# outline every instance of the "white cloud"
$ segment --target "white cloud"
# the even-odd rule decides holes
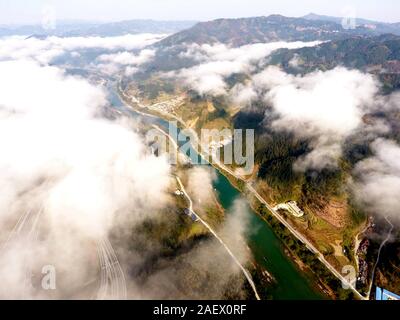
[[[259,97],[257,91],[253,87],[251,83],[244,84],[238,83],[230,90],[229,94],[230,98],[235,105],[240,106],[240,107],[249,105],[252,101],[256,100]]]
[[[301,126],[298,134],[311,135],[316,131],[330,131],[341,135],[347,135],[361,124],[361,117],[372,103],[374,97],[378,90],[378,85],[372,76],[364,74],[358,71],[352,71],[342,68],[337,68],[331,71],[311,73],[303,77],[297,77],[286,75],[281,77],[282,83],[277,83],[277,78],[268,80],[268,77],[275,76],[275,72],[269,74],[270,67],[261,75],[268,86],[268,82],[272,82],[273,86],[266,95],[265,99],[272,103],[281,118],[275,122],[274,126],[282,128],[290,127],[290,129],[296,130],[295,126]]]
[[[45,40],[41,40],[34,38],[26,38],[19,36],[11,36],[13,37],[0,38],[0,60],[19,59],[33,59],[43,64],[47,64],[57,57],[64,53],[64,49],[59,46],[54,46]]]
[[[188,47],[187,51],[180,54],[181,57],[190,58],[200,63],[196,66],[169,73],[167,76],[180,78],[185,85],[201,94],[220,95],[227,94],[227,85],[225,81],[226,78],[236,73],[252,73],[273,51],[283,48],[293,49],[302,47],[315,46],[322,42],[274,42],[272,43],[260,43],[247,45],[237,48],[232,48],[222,44],[218,44],[210,45],[206,44],[202,45],[193,44]]]
[[[125,68],[125,75],[130,76],[137,72],[139,69],[138,67],[150,61],[154,58],[156,51],[148,49],[143,49],[139,54],[135,54],[125,51],[112,54],[104,54],[98,57],[97,60],[105,63],[100,65],[101,69],[107,73],[105,74],[113,74],[122,68]]]
[[[48,41],[51,44],[55,46],[60,46],[66,50],[71,51],[79,49],[90,49],[96,48],[110,50],[128,50],[141,49],[154,43],[166,37],[168,35],[160,34],[129,34],[127,35],[111,37],[63,37],[65,38],[57,37],[49,37],[44,41]]]
[[[152,58],[153,58],[155,54],[155,50],[145,49],[140,52],[140,54],[136,55],[132,53],[128,52],[120,52],[113,54],[105,54],[98,57],[98,60],[105,62],[111,62],[122,65],[139,65],[143,64],[147,62]]]
[[[298,54],[295,54],[293,58],[289,61],[289,65],[294,68],[297,68],[303,63],[301,59]]]
[[[189,171],[188,184],[187,188],[189,193],[196,204],[203,206],[209,204],[213,202],[215,198],[213,190],[214,191],[213,182],[216,178],[215,171],[208,168],[199,167],[195,167]]]
[[[188,69],[182,69],[177,73],[173,73],[172,76],[182,79],[185,85],[196,91],[200,94],[221,95],[226,94],[227,85],[224,79],[232,74],[237,73],[244,72],[245,66],[235,61],[215,61],[199,65]]]
[[[223,44],[216,44],[212,45],[206,44],[200,45],[196,44],[192,44],[188,47],[187,51],[181,54],[181,56],[194,59],[201,62],[216,61],[235,61],[246,64],[258,63],[262,59],[268,56],[275,51],[282,48],[293,49],[305,47],[312,47],[323,43],[319,41],[307,42],[299,42],[282,42],[260,43],[245,45],[237,48],[233,48]]]
[[[141,297],[148,299],[205,299],[221,299],[226,298],[227,290],[243,299],[251,297],[248,292],[244,292],[243,285],[246,280],[243,276],[240,269],[218,240],[212,238],[199,242],[192,250],[183,252],[181,256],[176,258],[171,267],[171,256],[164,263],[158,263],[158,267],[150,277],[140,280],[144,283]],[[218,234],[232,251],[239,262],[246,266],[251,260],[251,253],[246,244],[246,235],[249,228],[249,215],[245,201],[240,200],[235,202],[227,214],[224,224],[217,230]],[[192,275],[196,276],[194,281]]]
[[[370,145],[374,154],[375,155],[357,164],[354,173],[357,178],[354,188],[357,198],[364,206],[368,212],[376,215],[389,217],[393,222],[400,223],[400,216],[399,212],[400,202],[399,194],[400,186],[400,147],[396,142],[383,139],[378,139]]]
[[[136,35],[128,35],[112,37],[48,37],[44,39],[34,38],[36,37],[27,38],[20,36],[15,36],[0,38],[0,60],[19,59],[32,59],[42,64],[49,64],[56,58],[68,52],[72,52],[75,56],[77,50],[88,49],[101,49],[110,51],[121,50],[139,50],[160,40],[166,35],[152,34],[138,34]]]
[[[286,73],[276,67],[268,67],[262,72],[254,76],[250,85],[253,89],[263,96],[266,103],[271,106],[274,113],[277,117],[272,123],[272,127],[278,130],[283,130],[294,133],[298,137],[312,140],[310,145],[313,150],[303,158],[296,163],[295,168],[299,170],[306,170],[307,168],[320,169],[327,167],[336,167],[338,158],[342,155],[342,145],[346,138],[363,126],[363,116],[375,108],[374,101],[379,89],[379,84],[373,76],[354,70],[349,70],[340,67],[326,72],[319,71],[302,76],[294,76]]]
[[[84,79],[68,76],[61,70],[55,67],[41,66],[31,61],[2,61],[0,65],[0,86],[2,90],[0,97],[0,187],[0,223],[2,244],[11,234],[11,230],[21,216],[28,212],[35,216],[42,212],[39,222],[42,232],[40,240],[29,236],[38,232],[30,218],[26,224],[32,229],[21,237],[11,239],[6,250],[0,251],[0,280],[8,285],[0,290],[0,297],[9,298],[14,294],[21,293],[25,282],[26,268],[31,267],[39,268],[48,263],[58,266],[63,276],[57,280],[67,282],[67,286],[85,278],[87,271],[96,277],[96,260],[90,259],[94,243],[108,233],[116,218],[132,223],[141,221],[166,203],[165,190],[170,184],[169,169],[166,159],[156,157],[148,153],[141,139],[132,129],[129,123],[118,121],[111,122],[98,116],[106,103],[106,94],[99,88],[91,85]],[[30,297],[37,297],[33,291]],[[63,294],[62,290],[56,293]]]

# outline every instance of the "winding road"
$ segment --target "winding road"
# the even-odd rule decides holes
[[[377,259],[375,264],[373,268],[370,284],[369,289],[367,295],[369,299],[370,297],[374,281],[376,269],[379,263],[381,252],[381,251],[388,241],[390,240],[394,226],[388,218],[386,215],[385,219],[388,223],[390,225],[390,229],[385,239],[381,244],[379,248]]]
[[[115,300],[123,300],[127,299],[127,291],[125,277],[122,269],[116,255],[114,250],[111,244],[107,238],[102,238],[98,243],[97,248],[101,271],[100,283],[100,287],[97,295],[97,299],[102,300],[108,299]]]
[[[218,160],[215,156],[206,152],[207,148],[202,147],[203,150],[196,150],[205,160],[211,156],[214,161],[215,162],[211,164],[218,169],[226,172],[237,179],[245,183],[247,190],[265,206],[277,220],[281,222],[288,230],[312,252],[316,255],[319,261],[338,279],[342,282],[343,286],[348,288],[361,300],[369,300],[365,297],[355,288],[354,284],[351,283],[327,261],[322,253],[304,236],[294,228],[277,212],[273,208],[254,188],[251,184],[241,176],[237,174]],[[119,86],[118,94],[123,96],[121,100],[122,102],[129,98]],[[186,128],[186,123],[174,115],[168,115],[174,118]],[[148,106],[141,105],[144,110]],[[194,144],[198,145],[197,142]]]
[[[180,187],[182,192],[183,192],[189,203],[189,208],[191,212],[195,215],[199,222],[203,224],[209,231],[221,244],[225,249],[239,268],[240,268],[242,272],[245,276],[251,286],[255,296],[257,300],[261,300],[257,291],[256,287],[252,278],[248,271],[244,268],[240,262],[226,244],[210,226],[210,225],[201,218],[193,209],[193,202],[189,195],[187,193],[183,184],[178,176],[176,176],[176,179]]]
[[[324,266],[348,288],[361,300],[366,300],[369,299],[360,294],[353,284],[351,283],[345,278],[327,261],[323,255],[309,240],[293,227],[259,194],[252,185],[252,184],[248,182],[242,177],[238,175],[219,161],[214,159],[220,168],[236,178],[241,181],[245,182],[247,190],[260,202],[266,207],[277,220],[281,223],[299,240],[314,254],[315,254],[320,262],[324,264]]]
[[[251,287],[257,300],[261,300],[253,280],[251,276],[248,271],[244,268],[240,262],[229,248],[225,243],[211,227],[208,223],[203,220],[193,209],[193,202],[191,198],[188,194],[181,180],[178,176],[175,176],[176,180],[179,185],[181,190],[185,196],[189,203],[189,209],[192,214],[194,214],[197,220],[204,225],[205,228],[218,240],[228,253],[231,257],[235,263],[240,269],[245,276]],[[167,133],[157,126],[153,124],[153,127],[162,134],[166,136],[178,151],[179,147],[175,140]]]
[[[9,236],[3,245],[0,252],[1,255],[7,254],[7,250],[10,250],[13,243],[19,242],[23,245],[25,243],[30,245],[36,242],[38,238],[38,226],[40,218],[45,208],[41,207],[37,210],[31,208],[25,211],[20,217],[11,232]],[[29,297],[29,290],[32,286],[31,278],[32,276],[32,267],[29,260],[27,256],[24,256],[23,263],[24,263],[25,275],[24,280],[22,284],[22,298],[25,299]],[[28,255],[27,253],[24,254]]]

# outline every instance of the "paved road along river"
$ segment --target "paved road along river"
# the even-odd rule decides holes
[[[265,268],[277,281],[277,285],[272,287],[269,291],[269,295],[274,299],[282,299],[286,300],[295,299],[305,300],[310,299],[321,299],[322,297],[314,288],[303,272],[300,271],[294,263],[284,252],[283,245],[266,222],[254,212],[252,210],[248,204],[245,209],[249,222],[249,231],[246,236],[247,243],[252,252],[254,257],[258,264]],[[215,169],[210,166],[210,170],[216,170],[217,178],[214,182],[214,187],[216,190],[221,204],[228,213],[236,200],[242,197],[241,193],[231,185],[228,179]],[[169,123],[160,118],[150,117],[137,113],[131,109],[127,109],[111,87],[109,98],[114,107],[121,109],[125,114],[129,114],[133,117],[139,117],[157,125],[167,130]],[[200,157],[195,151],[191,150],[192,157]]]

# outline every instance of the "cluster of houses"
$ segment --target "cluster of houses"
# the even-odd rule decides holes
[[[359,267],[357,281],[359,284],[366,285],[368,280],[368,264],[366,260],[366,254],[367,254],[370,243],[369,239],[364,239],[361,243],[359,247],[357,252],[358,264],[358,269]]]
[[[156,111],[163,113],[174,113],[176,108],[182,105],[185,99],[185,97],[175,97],[175,98],[154,104],[150,106],[150,108]]]
[[[194,222],[200,221],[197,215],[190,209],[189,208],[185,208],[184,210],[184,214],[191,218]],[[178,189],[174,193],[174,195],[179,197],[180,196],[184,196],[184,192]]]

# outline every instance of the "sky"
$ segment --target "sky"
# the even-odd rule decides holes
[[[292,0],[67,0],[0,0],[0,24],[17,24],[38,23],[42,21],[44,12],[53,12],[59,20],[116,21],[134,19],[177,20],[193,20],[204,21],[219,18],[232,18],[278,14],[289,16],[301,16],[311,12],[328,15],[339,16],[346,16],[354,11],[356,17],[388,22],[400,22],[400,2],[396,0],[338,0],[334,1],[328,0],[302,0],[298,1]]]

